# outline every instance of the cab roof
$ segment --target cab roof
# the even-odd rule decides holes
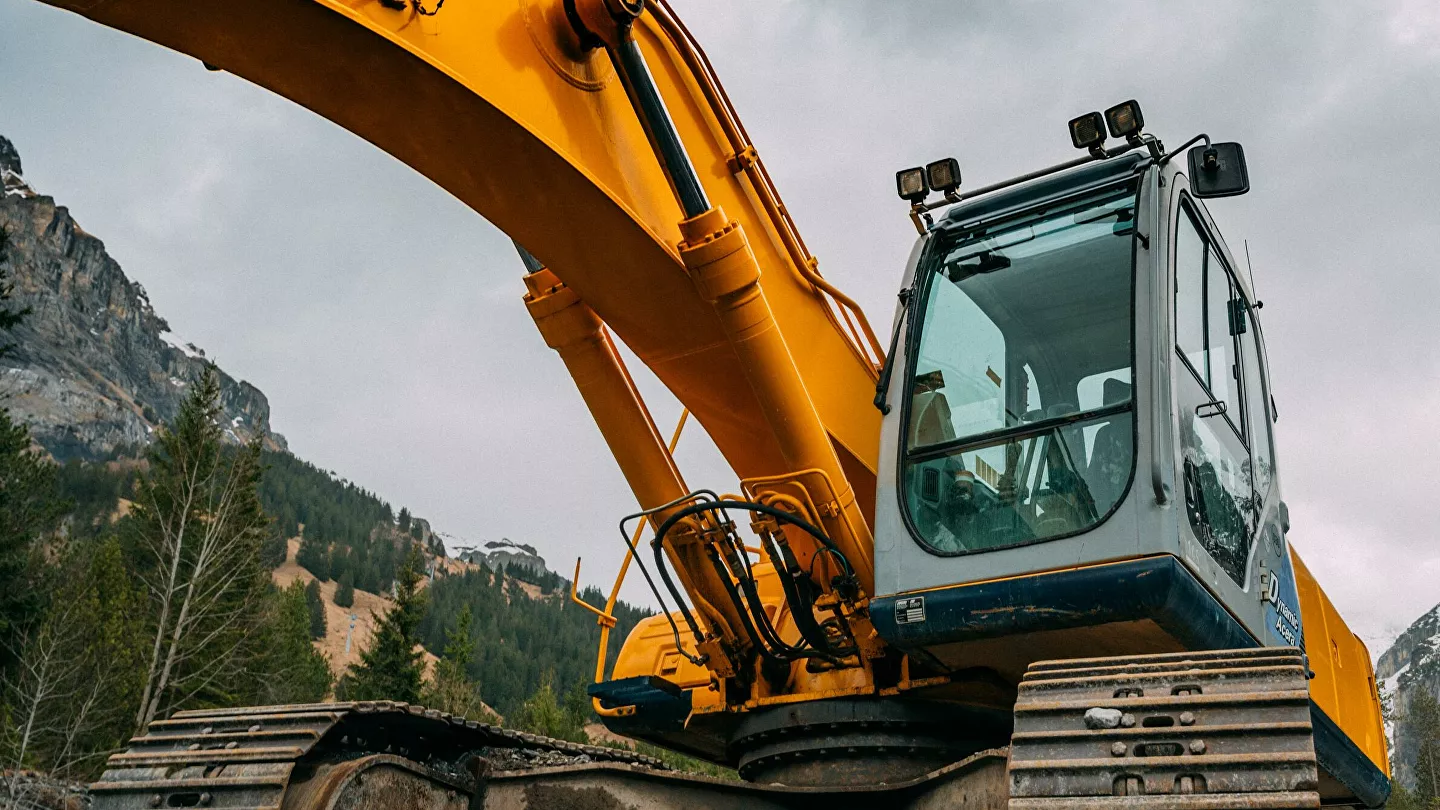
[[[992,217],[998,214],[1030,206],[1038,202],[1111,181],[1132,174],[1139,165],[1150,160],[1143,152],[1133,151],[1120,156],[1085,164],[1075,168],[1043,177],[957,204],[949,209],[936,227],[945,230]]]

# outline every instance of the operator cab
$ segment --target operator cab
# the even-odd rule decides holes
[[[1035,659],[1303,644],[1272,446],[1273,417],[1256,299],[1201,200],[1248,190],[1241,148],[1200,137],[1172,153],[1140,129],[1139,105],[1129,103],[1071,121],[1072,140],[1088,157],[962,196],[953,159],[899,174],[898,181],[921,235],[909,265],[890,363],[876,401],[885,413],[877,505],[875,626],[885,639],[948,670],[987,669],[1014,684]],[[1104,148],[1106,126],[1125,146]],[[924,203],[929,190],[941,191],[942,201]]]

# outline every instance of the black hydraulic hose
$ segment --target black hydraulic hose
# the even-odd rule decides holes
[[[681,610],[684,617],[694,633],[697,640],[702,638],[698,624],[688,610],[683,607],[683,598],[669,576],[668,569],[663,558],[663,549],[659,544],[652,541],[652,548],[654,552],[656,566],[664,583],[674,599],[682,606]]]
[[[799,584],[787,566],[776,548],[776,541],[767,538],[766,542],[771,548],[767,549],[771,555],[783,591],[787,601],[793,606],[803,606],[807,604],[804,595],[800,593]],[[804,611],[792,610],[792,615],[796,616],[796,624],[802,638],[812,647],[818,649],[824,649],[829,645],[824,643],[819,644],[807,634],[806,629],[801,627],[798,615]]]
[[[765,613],[763,601],[759,595],[752,564],[744,551],[743,544],[738,544],[733,534],[727,533],[727,540],[732,557],[743,570],[734,573],[746,598],[746,605],[736,605],[740,609],[749,609],[756,625],[768,642],[783,654],[781,656],[790,660],[801,657],[807,657],[811,654],[802,647],[790,645],[781,638],[773,623]],[[730,527],[734,526],[733,522],[727,522]]]
[[[744,604],[719,556],[713,548],[706,551],[719,578],[723,584],[729,597],[739,613],[743,629],[757,650],[764,654],[775,657],[770,648],[761,638],[754,623],[749,611]]]
[[[698,490],[659,506],[623,517],[619,523],[619,527],[622,538],[645,579],[672,629],[678,652],[697,665],[704,665],[704,656],[695,657],[685,652],[678,627],[643,562],[626,529],[626,524],[631,520],[644,518],[684,502],[707,496],[713,501],[718,501],[718,495],[710,490]],[[687,623],[697,643],[703,639],[697,623],[670,581],[663,564],[659,566],[660,572],[677,604],[678,609]],[[521,251],[522,259],[529,254],[517,243],[517,248]]]
[[[832,550],[843,566],[848,577],[854,575],[853,567],[840,549],[823,531],[806,521],[788,512],[762,504],[750,502],[717,499],[713,502],[693,505],[677,511],[657,528],[652,545],[659,545],[668,531],[679,520],[690,515],[713,510],[729,510],[750,511],[768,515],[789,523],[806,532],[823,545]]]
[[[826,551],[834,555],[848,576],[854,577],[853,567],[831,539],[819,529],[801,518],[773,507],[751,502],[718,500],[693,504],[677,511],[658,527],[652,540],[652,547],[661,576],[675,596],[676,592],[663,561],[663,545],[665,537],[676,522],[688,516],[710,511],[740,510],[766,514],[801,528],[822,544]],[[848,655],[854,652],[836,651],[829,643],[823,630],[809,613],[810,605],[799,592],[797,582],[787,582],[791,577],[787,571],[781,574],[782,587],[792,608],[792,615],[803,638],[818,651],[828,651],[833,655]],[[728,576],[721,576],[733,601],[739,599]],[[736,605],[744,614],[749,612],[737,601]],[[778,573],[785,567],[777,566]]]
[[[792,572],[779,550],[779,542],[771,538],[766,538],[767,551],[771,557],[788,603],[794,606],[807,606],[813,604],[815,595],[813,576],[809,576],[804,583]],[[797,629],[803,638],[811,647],[828,652],[831,656],[846,657],[855,653],[856,647],[834,647],[825,635],[823,629],[807,610],[792,610]],[[822,552],[833,554],[843,563],[845,557],[829,547],[821,547],[811,559],[811,568]],[[802,586],[807,592],[802,594]]]
[[[814,648],[822,650],[835,657],[845,657],[852,654],[856,651],[854,647],[838,648],[831,644],[823,629],[809,610],[792,610],[792,616],[801,635]],[[793,583],[798,604],[803,605],[813,604],[813,598],[806,598],[810,595],[800,593],[802,583],[796,579]],[[785,580],[789,575],[782,575],[782,588]],[[813,581],[805,589],[814,589]]]
[[[746,599],[743,605],[737,603],[737,608],[749,611],[762,636],[776,652],[775,656],[787,660],[812,656],[810,652],[787,643],[780,636],[772,621],[765,614],[763,601],[760,597],[754,576],[748,566],[743,576],[736,575],[740,588]]]
[[[703,665],[704,659],[694,657],[685,652],[678,627],[653,581],[634,545],[625,530],[624,525],[626,521],[622,519],[620,528],[621,536],[660,606],[661,611],[665,616],[672,629],[677,650],[694,664]],[[692,618],[682,607],[682,614],[686,619],[697,643],[702,637]]]

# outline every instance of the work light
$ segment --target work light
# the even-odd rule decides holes
[[[925,168],[915,167],[897,172],[896,177],[898,195],[903,199],[912,203],[918,203],[924,200],[929,192]]]
[[[1110,108],[1105,111],[1105,119],[1111,136],[1118,138],[1129,138],[1139,135],[1144,123],[1143,116],[1137,101],[1132,99]]]
[[[952,157],[933,162],[927,165],[925,170],[929,188],[947,195],[958,189],[961,183],[961,174],[958,160]]]
[[[1076,148],[1085,149],[1095,149],[1101,147],[1106,137],[1105,119],[1100,112],[1096,111],[1077,117],[1069,122],[1069,126],[1072,142]]]

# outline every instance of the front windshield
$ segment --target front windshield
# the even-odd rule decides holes
[[[938,239],[921,268],[923,291],[919,339],[910,385],[903,478],[908,511],[922,543],[937,552],[950,554],[997,548],[1072,534],[1095,525],[1111,511],[1126,489],[1133,465],[1132,390],[1132,247],[1136,190],[1132,184]]]

